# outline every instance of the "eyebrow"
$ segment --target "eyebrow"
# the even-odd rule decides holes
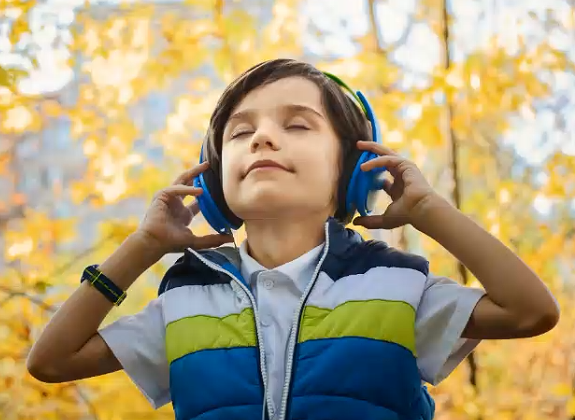
[[[293,112],[300,112],[311,113],[323,119],[326,119],[320,112],[311,107],[305,105],[297,104],[288,104],[290,105],[285,105],[278,107],[282,109]],[[240,111],[233,114],[228,118],[228,123],[236,119],[240,119],[247,118],[254,115],[257,111],[250,109]]]

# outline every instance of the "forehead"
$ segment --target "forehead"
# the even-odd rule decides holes
[[[241,112],[242,110],[251,109],[258,110],[270,108],[276,108],[296,103],[302,105],[306,105],[318,111],[322,111],[321,96],[321,92],[317,85],[308,79],[301,77],[288,77],[259,87],[249,92],[246,96],[237,106],[233,112]]]

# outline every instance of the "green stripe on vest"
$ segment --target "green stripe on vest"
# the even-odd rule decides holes
[[[351,337],[360,337],[396,343],[408,349],[415,355],[415,311],[410,304],[400,301],[373,300],[365,301],[350,301],[342,304],[333,309],[328,309],[309,306],[305,308],[299,334],[299,343],[310,340],[328,338]]]
[[[167,358],[170,363],[175,360],[190,353],[210,349],[257,346],[257,340],[253,309],[247,308],[238,314],[231,314],[221,318],[203,315],[182,318],[167,325],[166,330],[166,348]]]

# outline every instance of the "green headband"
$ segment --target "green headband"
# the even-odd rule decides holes
[[[342,80],[338,77],[328,72],[323,72],[327,77],[331,79],[335,82],[345,90],[352,95],[353,98],[355,99],[359,106],[363,111],[365,115],[369,118],[368,112],[367,111],[364,105],[360,99],[354,91]]]

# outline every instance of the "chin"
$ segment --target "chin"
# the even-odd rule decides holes
[[[278,188],[276,184],[273,188],[265,188],[262,184],[258,188],[251,191],[247,194],[241,194],[228,201],[231,210],[240,218],[244,220],[267,219],[276,219],[279,217],[287,217],[302,213],[306,214],[313,210],[309,206],[314,202],[313,198],[308,198],[304,197],[300,194],[294,194],[292,189],[287,189]]]
[[[244,220],[261,218],[270,219],[297,209],[299,200],[289,194],[282,193],[276,189],[272,190],[261,190],[243,197],[235,203],[228,203],[233,212],[239,217]]]

